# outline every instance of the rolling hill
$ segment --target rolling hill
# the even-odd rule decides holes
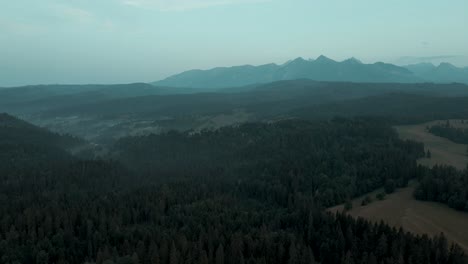
[[[393,120],[399,124],[407,124],[441,119],[460,118],[468,118],[468,97],[438,97],[418,94],[404,93],[390,93],[386,94],[336,102],[320,105],[315,105],[292,111],[291,115],[303,118],[332,118],[336,116],[346,117],[361,116],[366,116],[381,117]]]
[[[238,88],[229,88],[210,92],[167,94],[166,91],[189,91],[185,89],[153,87],[147,84],[135,84],[131,85],[86,87],[73,86],[73,93],[64,94],[59,87],[37,87],[37,92],[32,88],[10,88],[7,95],[18,99],[8,104],[0,104],[0,112],[7,112],[19,116],[28,121],[56,132],[72,134],[96,143],[103,143],[128,135],[158,133],[172,129],[182,130],[212,128],[249,121],[270,120],[294,117],[299,117],[315,119],[331,118],[337,115],[344,116],[369,115],[390,116],[399,121],[428,121],[428,118],[465,117],[468,93],[468,86],[463,84],[401,83],[362,83],[340,82],[320,82],[301,79],[281,81]]]
[[[10,145],[13,141],[16,147],[27,145],[44,146],[65,149],[71,148],[84,143],[82,140],[68,135],[61,135],[49,131],[49,130],[39,127],[27,122],[5,113],[0,113],[0,144],[6,145]]]
[[[182,89],[166,87],[157,87],[144,83],[133,83],[131,84],[103,85],[40,85],[17,87],[0,89],[0,111],[20,113],[27,113],[30,111],[40,111],[51,108],[62,107],[73,105],[84,104],[114,99],[150,95],[173,94],[191,93],[192,89]]]

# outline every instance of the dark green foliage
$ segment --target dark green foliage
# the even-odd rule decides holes
[[[464,128],[458,128],[451,126],[449,122],[447,120],[446,124],[443,124],[435,125],[429,128],[429,132],[437,136],[443,137],[448,139],[456,143],[464,144],[468,144],[468,129]]]
[[[347,211],[351,210],[353,207],[352,201],[348,199],[348,201],[347,199],[344,206],[344,210]]]
[[[468,211],[468,169],[461,171],[456,170],[454,167],[446,166],[436,166],[431,169],[424,168],[420,168],[420,183],[414,194],[415,198],[422,200],[434,201],[446,204],[454,209]]]
[[[166,172],[171,171],[172,177],[214,178],[238,183],[240,189],[248,193],[262,193],[281,204],[286,202],[285,192],[299,192],[311,195],[325,207],[344,202],[347,197],[355,197],[374,190],[391,182],[392,188],[406,186],[416,167],[415,160],[424,155],[423,145],[413,142],[401,141],[395,132],[386,124],[375,120],[359,119],[354,120],[336,119],[329,122],[310,122],[291,120],[268,124],[258,123],[245,124],[237,127],[227,127],[214,131],[207,131],[200,133],[184,133],[172,132],[161,135],[155,135],[122,139],[117,144],[116,152],[121,153],[119,158],[129,167],[136,168],[139,174],[144,174],[152,178],[163,177]],[[255,186],[246,187],[242,183],[247,180],[256,182]]]
[[[365,206],[373,202],[372,198],[369,196],[364,196],[366,197],[362,200],[361,205],[364,206]]]
[[[84,144],[84,141],[78,138],[68,135],[60,135],[49,131],[45,129],[34,126],[24,121],[10,115],[4,113],[0,113],[0,144],[9,144],[11,143],[23,145],[23,146],[28,145],[52,147],[67,149],[75,147]]]
[[[82,161],[70,156],[57,160],[56,147],[40,149],[39,154],[27,151],[21,154],[22,159],[36,165],[30,169],[16,166],[18,151],[14,148],[5,148],[0,157],[2,171],[0,183],[0,263],[87,263],[105,264],[128,263],[190,264],[291,263],[397,263],[463,264],[463,253],[458,246],[449,246],[443,236],[432,239],[425,236],[416,236],[382,224],[375,224],[340,214],[332,215],[324,212],[320,204],[336,202],[353,194],[381,185],[389,178],[402,181],[414,173],[391,169],[404,162],[411,171],[416,158],[422,154],[422,146],[411,142],[400,142],[387,125],[361,120],[339,120],[329,123],[312,123],[295,121],[273,124],[254,124],[191,135],[176,133],[122,140],[117,148],[122,152],[118,156],[126,165],[141,166],[130,172],[117,161]],[[353,193],[346,189],[350,179],[339,176],[345,174],[373,183]],[[334,199],[325,200],[322,193],[326,193]],[[379,172],[375,163],[386,168]],[[17,144],[13,137],[7,144]],[[302,165],[310,171],[301,170]]]
[[[393,179],[387,179],[385,182],[384,188],[386,193],[389,194],[394,192],[396,187],[395,183]]]
[[[380,200],[384,200],[386,195],[386,194],[382,192],[383,193],[379,193],[376,195],[376,199],[382,201]]]
[[[303,118],[331,118],[337,116],[349,117],[360,116],[371,116],[389,120],[398,124],[412,124],[450,118],[459,118],[461,119],[468,118],[468,97],[440,97],[396,92],[387,94],[355,99],[312,106],[297,110],[293,110],[290,114]]]

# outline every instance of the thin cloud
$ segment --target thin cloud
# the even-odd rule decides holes
[[[186,10],[206,8],[216,6],[253,3],[266,2],[271,0],[123,0],[123,4],[125,5],[142,8],[149,8],[158,10],[163,11],[182,11]]]
[[[51,7],[54,11],[56,18],[69,22],[76,24],[95,27],[101,29],[108,31],[112,31],[114,28],[114,24],[111,20],[106,18],[100,17],[89,11],[85,9],[79,7],[61,4],[62,5],[55,5]]]

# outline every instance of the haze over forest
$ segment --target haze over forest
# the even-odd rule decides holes
[[[357,1],[265,0],[17,0],[3,2],[0,8],[0,264],[428,264],[468,264],[468,48],[468,2],[464,0]]]

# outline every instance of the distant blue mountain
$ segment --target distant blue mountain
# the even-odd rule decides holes
[[[306,60],[302,58],[298,58],[287,62],[281,65],[273,64],[269,64],[258,66],[253,66],[249,65],[229,67],[220,67],[208,70],[192,70],[180,73],[159,81],[151,83],[158,86],[202,88],[219,88],[236,87],[284,80],[307,79],[318,81],[347,82],[376,83],[405,83],[428,82],[444,83],[457,82],[468,83],[466,69],[457,68],[442,64],[438,67],[431,64],[419,64],[402,67],[381,62],[370,64],[365,64],[355,58],[351,58],[340,62],[333,60],[322,55],[314,60]]]
[[[187,71],[153,83],[159,86],[186,87],[205,88],[215,88],[236,87],[260,83],[266,83],[283,80],[308,79],[319,81],[339,81],[362,82],[387,82],[410,83],[423,81],[406,68],[380,62],[372,64],[365,64],[358,60],[353,58],[340,62],[335,61],[322,55],[314,60],[306,60],[302,58],[298,58],[281,65],[273,64],[269,64],[258,66],[244,65],[246,66],[225,67],[221,67],[208,70],[195,70]]]
[[[464,83],[468,83],[468,67],[464,68],[459,68],[449,63],[441,63],[438,67],[430,63],[421,63],[419,64],[409,65],[405,67],[416,75],[425,80],[438,83],[448,83],[453,82]]]

